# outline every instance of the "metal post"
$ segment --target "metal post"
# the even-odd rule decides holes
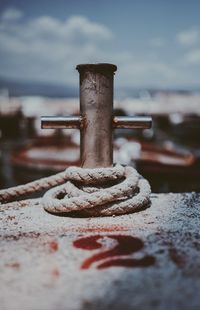
[[[43,116],[41,122],[42,128],[64,128],[76,128],[81,130],[81,139],[80,143],[81,147],[81,166],[85,168],[108,167],[113,165],[113,148],[112,133],[114,128],[150,128],[152,121],[151,117],[144,117],[133,116],[125,117],[113,115],[113,83],[114,73],[118,68],[112,64],[81,64],[76,67],[80,74],[80,116],[64,116],[60,117]]]
[[[88,64],[84,65],[78,65],[77,68],[80,74],[80,107],[82,119],[81,134],[81,163],[84,168],[105,167],[111,166],[113,162],[113,148],[112,137],[113,115],[113,79],[114,73],[118,68],[114,65],[110,64]]]

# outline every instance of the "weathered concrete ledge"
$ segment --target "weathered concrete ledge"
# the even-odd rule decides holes
[[[75,218],[54,216],[46,213],[40,205],[34,207],[8,208],[0,209],[1,232],[0,253],[1,257],[0,264],[0,297],[2,310],[17,310],[22,308],[28,310],[99,309],[199,309],[200,302],[199,291],[200,280],[199,237],[199,218],[200,194],[189,193],[187,194],[152,194],[152,203],[151,207],[141,212],[124,216],[97,218]]]

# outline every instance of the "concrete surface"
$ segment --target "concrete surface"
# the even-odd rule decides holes
[[[35,310],[112,309],[200,309],[199,289],[200,285],[200,269],[199,216],[200,194],[191,193],[189,194],[151,194],[152,204],[150,208],[138,213],[118,217],[90,218],[75,218],[54,216],[47,213],[40,206],[12,207],[0,209],[1,232],[0,253],[0,310],[14,310],[18,309]]]

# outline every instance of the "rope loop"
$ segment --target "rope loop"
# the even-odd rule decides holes
[[[128,166],[124,167],[118,164],[113,167],[88,169],[76,167],[69,167],[64,171],[55,175],[12,188],[0,191],[0,201],[5,202],[12,201],[18,197],[45,189],[49,189],[44,195],[41,200],[41,203],[46,211],[55,214],[67,215],[71,212],[77,212],[82,215],[93,216],[107,216],[123,214],[134,212],[143,209],[148,205],[150,197],[151,189],[147,180],[143,179],[133,167]]]

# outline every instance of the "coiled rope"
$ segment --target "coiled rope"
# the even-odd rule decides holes
[[[143,209],[148,205],[150,197],[151,189],[148,181],[141,177],[133,167],[128,166],[124,167],[118,164],[116,166],[107,168],[100,168],[88,169],[76,167],[69,167],[64,171],[51,176],[44,178],[22,185],[6,189],[0,190],[0,203],[8,206],[8,202],[14,201],[20,197],[46,189],[48,189],[40,201],[46,211],[55,214],[67,215],[71,212],[78,212],[79,214],[93,216],[107,216],[123,214],[134,212]],[[20,201],[16,204],[21,205]]]

